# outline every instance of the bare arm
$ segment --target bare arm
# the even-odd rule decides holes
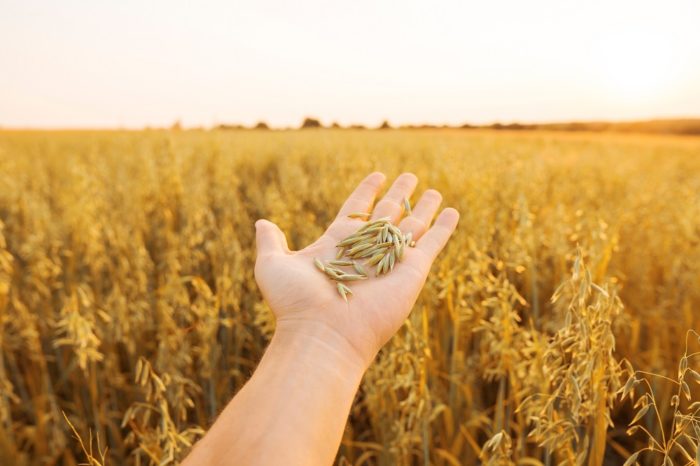
[[[384,175],[374,172],[362,182],[344,204],[335,220],[321,238],[301,251],[289,251],[284,235],[274,224],[263,220],[256,222],[258,250],[256,279],[277,320],[275,334],[253,376],[236,395],[185,461],[185,465],[330,465],[335,457],[350,408],[363,374],[379,350],[400,327],[410,311],[424,283],[432,263],[456,227],[459,214],[453,209],[444,209],[432,227],[428,228],[441,203],[441,195],[432,189],[425,192],[410,215],[403,218],[402,200],[410,196],[418,182],[413,174],[400,175],[372,212],[372,218],[390,217],[405,232],[411,232],[418,243],[406,251],[404,260],[389,274],[352,283],[353,295],[347,303],[338,295],[333,285],[313,266],[313,258],[330,259],[335,256],[335,244],[359,228],[364,222],[347,218],[348,213],[371,211],[376,196],[384,182]]]

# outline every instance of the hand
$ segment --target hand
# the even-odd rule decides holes
[[[430,224],[442,201],[440,193],[434,190],[425,191],[410,215],[403,218],[403,200],[410,197],[417,184],[417,176],[407,173],[400,175],[372,212],[374,201],[386,178],[382,173],[373,173],[363,180],[346,201],[334,221],[320,238],[309,246],[299,251],[289,251],[284,235],[277,226],[266,220],[256,221],[257,241],[256,279],[277,320],[277,332],[287,332],[320,339],[330,350],[347,353],[366,369],[379,350],[400,327],[410,312],[426,279],[432,263],[444,246],[457,225],[459,213],[450,207],[442,211],[431,228]],[[313,259],[330,260],[335,258],[337,243],[360,228],[366,221],[348,218],[348,213],[372,211],[371,219],[387,217],[405,233],[412,232],[417,247],[406,248],[403,259],[390,273],[375,278],[373,270],[368,269],[369,279],[348,283],[353,292],[346,302],[337,292],[335,284],[314,266]]]

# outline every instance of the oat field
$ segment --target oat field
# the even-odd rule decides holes
[[[322,233],[353,186],[370,171],[382,170],[390,177],[409,170],[420,176],[419,190],[434,186],[462,216],[456,234],[435,265],[413,313],[365,375],[336,460],[338,465],[623,465],[697,465],[700,428],[700,339],[700,259],[700,138],[605,134],[450,130],[154,131],[132,132],[0,132],[0,465],[169,464],[178,461],[252,372],[275,326],[254,282],[254,220],[266,216],[286,231],[291,247],[302,247]]]

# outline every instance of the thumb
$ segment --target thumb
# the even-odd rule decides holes
[[[264,254],[283,253],[288,252],[287,242],[284,233],[273,223],[267,220],[261,219],[255,223],[256,231],[257,253],[259,256]]]

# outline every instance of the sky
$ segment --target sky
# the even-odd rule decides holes
[[[700,116],[700,0],[593,0],[385,1],[273,0],[188,2],[175,0],[65,1],[0,0],[0,127],[121,127],[166,126],[178,120],[186,127],[264,121],[273,126],[297,125],[307,115],[328,123],[375,125],[386,119],[393,124],[422,123],[443,124],[588,120],[617,120]]]

